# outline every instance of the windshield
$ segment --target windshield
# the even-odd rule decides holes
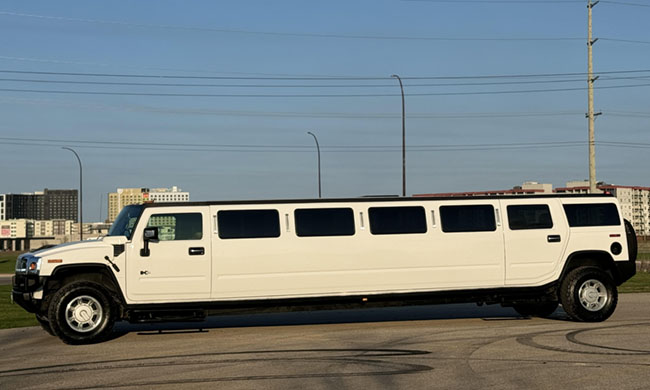
[[[141,205],[130,205],[123,208],[117,217],[115,221],[108,232],[108,236],[125,236],[129,239],[131,239],[133,229],[138,218],[142,212],[143,206]]]

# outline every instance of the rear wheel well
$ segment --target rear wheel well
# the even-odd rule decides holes
[[[85,281],[97,284],[107,291],[111,297],[115,302],[116,306],[120,308],[124,308],[124,298],[118,283],[113,274],[109,271],[108,267],[101,265],[74,265],[72,266],[65,266],[57,268],[52,275],[48,277],[43,290],[43,301],[41,311],[46,313],[50,302],[50,298],[61,288],[76,281]],[[123,311],[120,309],[118,313]]]
[[[609,253],[602,251],[584,251],[571,254],[568,259],[563,270],[561,279],[563,279],[568,273],[577,268],[585,266],[590,266],[599,268],[608,273],[617,284],[619,284],[620,276],[616,267],[613,259]]]

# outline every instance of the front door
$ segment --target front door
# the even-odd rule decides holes
[[[131,244],[127,245],[127,297],[131,300],[139,302],[175,302],[205,300],[209,299],[211,291],[211,254],[210,223],[208,215],[209,207],[190,206],[188,207],[148,207],[144,209],[132,238]],[[141,251],[144,247],[143,231],[145,227],[158,227],[158,240],[148,242],[149,252]]]

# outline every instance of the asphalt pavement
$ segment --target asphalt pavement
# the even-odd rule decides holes
[[[68,346],[36,327],[0,331],[0,389],[215,389],[426,389],[564,389],[587,388],[646,389],[650,387],[650,294],[622,294],[614,317],[602,323],[578,323],[569,321],[560,308],[551,319],[521,318],[510,309],[495,306],[453,305],[283,313],[214,317],[200,324],[176,324],[163,326],[118,324],[116,336],[111,340],[96,345]]]
[[[10,285],[12,282],[12,274],[0,274],[0,285]]]

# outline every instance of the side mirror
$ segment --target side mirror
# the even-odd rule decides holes
[[[141,249],[140,254],[143,257],[147,257],[150,255],[149,244],[150,241],[158,241],[158,227],[146,227],[143,232],[144,244],[144,248]]]

